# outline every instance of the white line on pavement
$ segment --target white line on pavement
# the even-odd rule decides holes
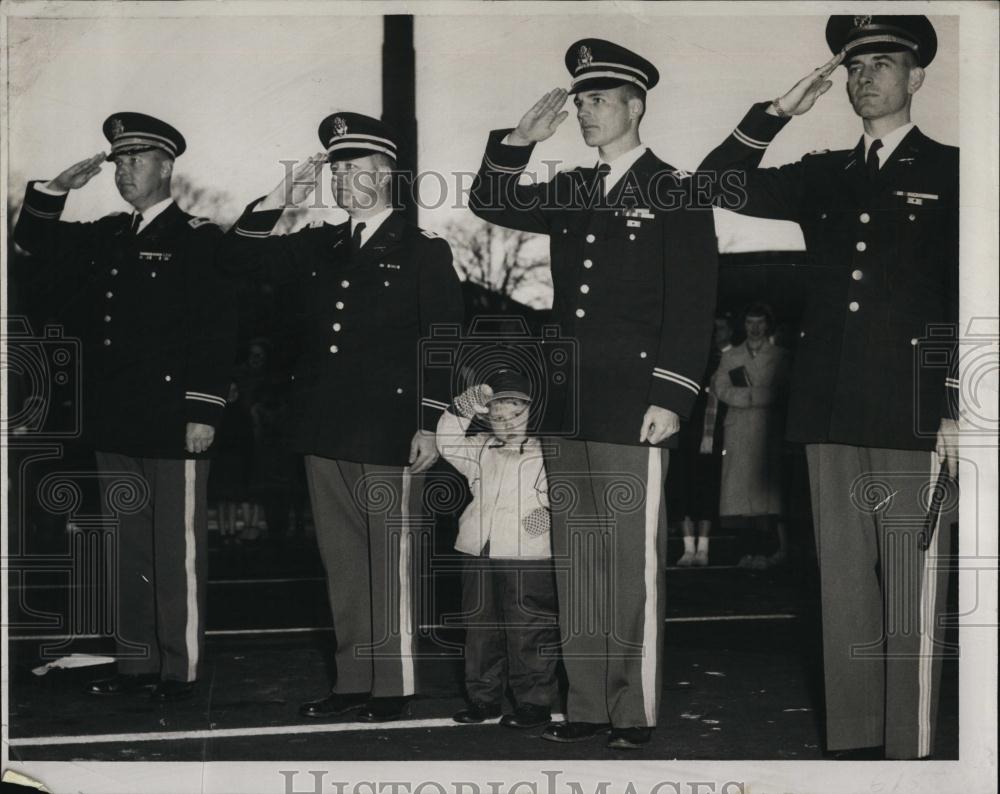
[[[144,741],[172,741],[235,738],[239,737],[310,734],[381,730],[395,730],[454,727],[467,727],[448,718],[433,718],[429,719],[400,720],[383,723],[368,723],[352,722],[299,725],[175,731],[140,732],[136,733],[30,737],[9,739],[9,745],[13,747],[121,743]],[[553,721],[563,720],[563,714],[553,714]],[[498,720],[491,720],[480,724],[492,723]]]
[[[799,618],[797,613],[767,613],[758,614],[714,615],[666,618],[664,623],[687,623],[762,620],[782,620]],[[206,636],[244,636],[331,632],[333,627],[290,627],[291,628],[211,630],[205,632]],[[92,639],[102,638],[106,635],[90,634],[68,635],[64,634],[10,635],[9,641],[48,641]],[[463,624],[448,625],[438,624],[422,624],[419,630],[438,629],[446,630],[464,628]]]

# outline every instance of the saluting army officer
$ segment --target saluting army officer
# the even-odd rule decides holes
[[[755,105],[732,134],[700,165],[703,170],[739,172],[745,179],[745,205],[729,207],[745,214],[799,222],[816,267],[812,272],[792,381],[787,438],[806,444],[822,593],[828,750],[861,757],[916,758],[932,754],[942,649],[938,617],[945,602],[947,567],[936,559],[948,553],[948,532],[935,530],[936,511],[928,511],[927,497],[944,461],[954,466],[956,378],[946,367],[923,368],[920,348],[931,327],[957,323],[958,231],[958,150],[930,139],[911,123],[911,105],[937,49],[936,34],[925,16],[831,16],[825,34],[835,57],[774,101]],[[766,148],[791,117],[807,112],[831,84],[829,76],[840,62],[847,66],[847,96],[864,129],[854,149],[814,154],[779,168],[758,168]],[[927,551],[920,549],[920,537],[933,539]]]
[[[83,359],[85,413],[83,431],[95,448],[106,506],[118,503],[116,474],[145,481],[148,497],[138,513],[122,512],[116,534],[116,632],[118,671],[115,676],[90,683],[88,691],[97,696],[130,693],[153,686],[153,700],[172,700],[189,696],[203,666],[207,522],[206,484],[209,465],[206,455],[225,407],[230,369],[235,355],[235,302],[216,268],[222,231],[207,219],[192,217],[173,203],[170,190],[174,160],[185,151],[185,138],[172,126],[145,114],[125,112],[109,116],[103,129],[112,149],[77,163],[48,182],[30,182],[14,232],[15,242],[58,271],[57,284],[69,296],[84,294],[91,309]],[[99,173],[104,160],[114,163],[116,187],[135,211],[111,215],[94,222],[74,223],[59,220],[69,191],[81,188]]]
[[[449,400],[450,381],[442,369],[421,378],[420,343],[435,324],[454,325],[463,321],[463,301],[448,242],[411,224],[394,208],[391,183],[399,142],[395,132],[379,120],[353,113],[338,113],[325,118],[318,130],[325,151],[301,165],[268,196],[250,205],[231,232],[236,261],[247,267],[262,266],[273,281],[297,283],[302,292],[303,336],[292,388],[293,448],[303,454],[320,551],[327,574],[328,592],[336,636],[336,681],[327,697],[301,706],[303,716],[325,717],[357,711],[359,721],[395,720],[405,713],[407,698],[414,693],[414,607],[411,573],[414,534],[420,520],[424,473],[438,458],[434,429]],[[306,228],[286,236],[269,236],[285,205],[298,205],[315,192],[325,161],[330,162],[334,199],[351,217],[347,223]]]
[[[564,410],[550,413],[546,423],[556,452],[547,456],[563,655],[569,682],[566,722],[550,725],[542,737],[559,742],[581,741],[610,731],[609,746],[621,750],[646,745],[656,724],[662,668],[666,520],[663,491],[670,445],[699,393],[711,336],[717,271],[717,247],[711,210],[692,207],[684,176],[640,144],[639,130],[648,92],[660,79],[655,66],[624,47],[599,39],[584,39],[572,45],[565,56],[572,87],[548,92],[524,116],[516,128],[491,133],[469,205],[481,218],[508,227],[550,236],[554,316],[564,335],[576,341],[578,378],[565,393],[546,396]],[[582,136],[599,154],[598,167],[567,170],[545,184],[518,184],[535,144],[548,139],[569,113],[560,109],[572,93]],[[568,493],[575,506],[561,510]]]

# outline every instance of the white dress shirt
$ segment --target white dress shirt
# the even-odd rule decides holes
[[[640,144],[632,149],[618,156],[613,160],[609,161],[599,158],[598,165],[605,163],[610,166],[610,170],[605,177],[605,194],[609,193],[612,189],[624,175],[648,149]]]
[[[173,199],[169,197],[149,207],[141,213],[142,220],[136,231],[137,234],[144,230],[153,220],[173,203]],[[137,213],[133,211],[132,216],[132,223]]]
[[[902,140],[916,124],[909,122],[897,128],[888,134],[878,139],[883,144],[877,153],[879,158],[879,168],[883,167],[888,160],[892,153]],[[867,161],[868,153],[872,144],[877,139],[864,132],[863,138],[864,142],[865,161]]]
[[[350,232],[352,239],[356,225],[363,222],[366,226],[362,231],[360,245],[362,247],[367,243],[379,228],[392,213],[394,208],[388,207],[375,215],[366,219],[350,219]]]

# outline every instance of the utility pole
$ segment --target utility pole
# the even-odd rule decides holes
[[[416,88],[415,55],[413,40],[413,15],[385,15],[384,20],[384,31],[382,51],[382,120],[397,130],[404,138],[404,145],[398,157],[398,168],[405,173],[416,175],[418,171],[417,154]],[[411,180],[401,180],[399,184],[405,189],[399,191],[398,200],[402,203],[405,216],[415,224],[418,220],[416,198],[409,188]]]

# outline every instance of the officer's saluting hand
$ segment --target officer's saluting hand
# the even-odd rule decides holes
[[[568,111],[560,111],[569,95],[564,89],[556,88],[543,95],[527,113],[523,116],[518,125],[510,134],[508,141],[509,145],[520,146],[528,145],[546,140],[554,134],[556,130],[568,116]]]
[[[323,169],[327,161],[326,152],[318,152],[306,158],[286,175],[264,199],[254,207],[255,211],[275,210],[300,207],[320,186]]]
[[[772,115],[783,116],[802,115],[811,109],[819,97],[828,91],[832,84],[828,77],[843,60],[845,52],[841,51],[823,65],[814,70],[800,80],[786,93],[770,104],[766,111]]]
[[[93,177],[100,173],[101,167],[107,156],[106,152],[102,151],[86,159],[79,161],[62,172],[47,184],[48,189],[63,192],[80,188],[87,184]]]

